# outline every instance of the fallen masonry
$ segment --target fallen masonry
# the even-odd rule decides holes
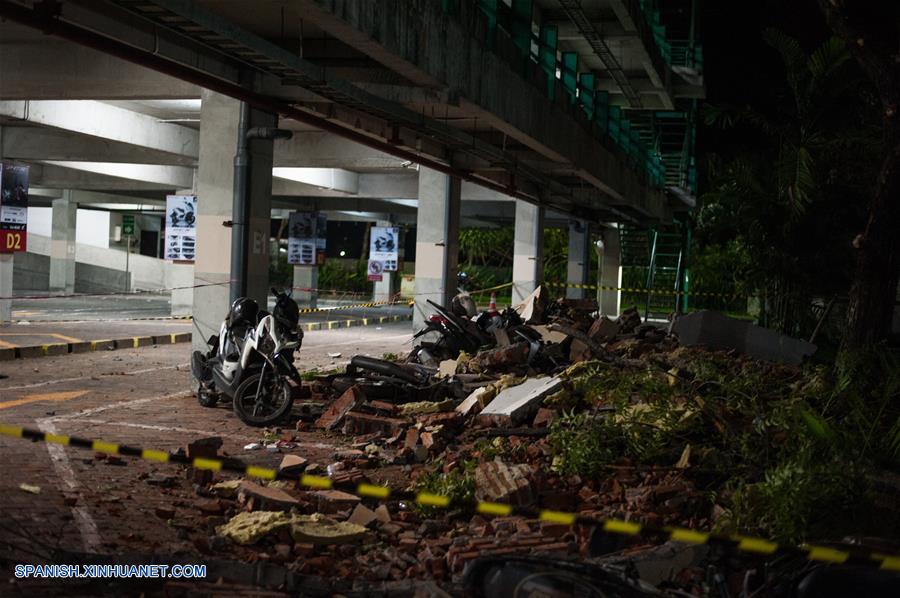
[[[773,468],[772,453],[789,452],[798,432],[788,422],[803,421],[803,404],[824,391],[814,369],[757,360],[727,347],[684,346],[662,327],[642,322],[635,309],[614,320],[597,314],[582,302],[548,301],[538,289],[523,310],[510,309],[491,320],[492,333],[481,336],[478,350],[421,356],[419,349],[394,360],[355,356],[345,371],[316,375],[309,383],[309,396],[296,404],[292,425],[263,431],[261,439],[233,458],[278,471],[282,480],[245,479],[218,471],[188,478],[155,473],[144,480],[148,488],[165,493],[153,520],[174,528],[204,556],[281,567],[286,574],[322,579],[323,596],[349,582],[363,594],[375,584],[409,582],[407,595],[473,595],[471,582],[488,563],[518,563],[524,570],[503,573],[518,581],[532,565],[591,576],[610,575],[621,581],[636,570],[643,582],[692,594],[707,583],[711,566],[733,571],[723,582],[737,596],[749,570],[764,571],[767,555],[712,550],[645,537],[604,533],[602,527],[570,523],[570,518],[611,519],[637,525],[766,535],[765,518],[739,519],[759,513],[744,503]],[[221,459],[221,438],[191,443],[185,453]],[[413,498],[421,493],[448,499],[447,508]],[[298,482],[305,475],[327,480],[331,487],[312,487]],[[891,510],[893,485],[881,483],[884,509]],[[392,494],[382,501],[376,489],[388,487]],[[326,446],[313,456],[304,446]],[[768,582],[763,574],[750,585]],[[542,520],[542,511],[559,514]]]

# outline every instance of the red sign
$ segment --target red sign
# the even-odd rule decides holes
[[[0,253],[10,253],[26,251],[26,245],[27,235],[26,231],[13,231],[0,229]]]

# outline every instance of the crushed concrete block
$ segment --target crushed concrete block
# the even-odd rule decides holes
[[[529,465],[525,464],[508,465],[498,460],[481,463],[476,469],[474,477],[476,499],[488,501],[506,503],[516,506],[526,506],[534,502],[535,498],[530,477],[534,471]]]
[[[499,393],[478,416],[479,422],[490,425],[512,426],[519,425],[535,414],[543,398],[559,389],[562,385],[562,379],[555,378],[529,378],[519,385],[508,388]]]
[[[569,360],[574,363],[585,361],[591,359],[594,354],[588,345],[582,341],[577,339],[573,339],[570,346],[569,356]]]
[[[455,411],[463,415],[467,415],[478,407],[483,407],[484,403],[481,401],[486,398],[489,393],[489,388],[485,386],[476,389],[461,403],[455,408]]]
[[[361,500],[358,496],[337,490],[324,490],[311,493],[318,503],[318,510],[327,513],[334,513],[355,507]]]
[[[540,323],[543,319],[544,314],[548,301],[548,295],[542,286],[538,286],[534,291],[519,304],[512,308],[522,317],[525,323],[531,324]]]
[[[552,343],[559,344],[565,341],[568,337],[567,335],[561,332],[549,329],[549,327],[545,325],[536,325],[531,327],[541,336],[541,340],[546,343]]]
[[[541,427],[547,427],[557,418],[557,411],[553,409],[543,408],[539,408],[535,417],[532,423],[532,427],[538,428]]]
[[[230,539],[238,544],[247,545],[253,544],[269,534],[280,529],[289,528],[292,518],[285,512],[257,511],[239,513],[225,524],[216,528],[217,534]]]
[[[247,480],[243,480],[240,484],[238,491],[238,496],[241,503],[250,504],[252,511],[288,510],[292,507],[299,505],[299,501],[295,498],[279,488],[273,487],[265,487]]]
[[[516,365],[525,364],[528,360],[531,348],[529,342],[520,342],[508,346],[495,348],[478,352],[468,363],[468,367],[471,372],[477,373],[494,370],[498,370],[502,371]]]
[[[322,428],[329,430],[335,429],[342,421],[347,414],[351,410],[364,402],[365,397],[361,389],[357,386],[353,386],[348,389],[326,409],[316,422],[316,426]]]
[[[391,521],[390,513],[386,505],[382,504],[375,509],[374,513],[378,521],[383,523],[387,523]]]
[[[345,434],[360,435],[375,433],[379,433],[383,436],[389,438],[398,434],[406,424],[405,420],[397,418],[393,418],[376,415],[355,412],[351,412],[345,415],[345,422],[342,429]]]
[[[278,468],[280,473],[287,475],[295,475],[299,474],[304,470],[308,463],[308,460],[298,455],[288,454],[283,457],[283,458]]]
[[[210,487],[211,491],[218,496],[225,498],[236,498],[238,494],[242,481],[243,480],[225,480],[227,481],[220,482]]]
[[[438,371],[435,375],[436,379],[437,378],[451,377],[455,375],[457,367],[457,360],[452,359],[448,359],[440,362],[439,366]]]
[[[685,346],[701,345],[715,349],[732,349],[755,358],[797,365],[817,351],[816,345],[743,321],[728,317],[718,312],[703,310],[675,318],[670,331],[678,336],[679,343]]]
[[[357,541],[366,535],[367,529],[363,526],[348,522],[336,522],[318,513],[310,515],[295,515],[290,524],[290,532],[295,542],[305,543],[335,545]]]
[[[365,527],[369,526],[374,521],[378,520],[378,515],[372,510],[361,504],[357,504],[347,521],[354,524]]]
[[[588,331],[588,335],[593,342],[600,343],[607,342],[615,337],[618,333],[620,326],[619,321],[614,321],[605,316],[601,316],[599,319],[595,320]]]

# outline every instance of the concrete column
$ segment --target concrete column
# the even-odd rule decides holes
[[[383,272],[382,281],[376,281],[374,285],[373,295],[372,302],[387,301],[392,297],[395,292],[395,284],[398,274],[397,272]],[[376,226],[385,227],[390,227],[394,224],[389,220],[380,220],[376,222]],[[399,258],[399,250],[398,255]]]
[[[456,292],[456,283],[459,247],[459,228],[461,197],[461,180],[424,167],[419,168],[415,278],[415,301],[413,319],[413,328],[421,328],[427,316],[434,312],[432,307],[426,303],[428,299],[442,305],[448,305]]]
[[[601,238],[604,246],[600,256],[601,271],[599,284],[603,287],[621,288],[622,274],[620,247],[618,230],[614,228],[606,228],[601,233]],[[600,290],[598,302],[601,315],[618,316],[620,312],[621,290]]]
[[[234,221],[232,213],[234,178],[234,158],[237,146],[240,102],[218,93],[202,90],[200,141],[200,155],[197,176],[197,190],[198,200],[196,257],[194,266],[193,323],[193,345],[195,349],[205,349],[208,336],[215,334],[229,307],[231,271],[231,228],[224,223]],[[251,212],[249,224],[247,294],[258,301],[262,309],[266,309],[268,294],[268,251],[270,231],[271,182],[273,142],[264,140],[251,140],[249,148],[251,162],[248,189]],[[252,109],[249,126],[273,126],[275,121],[274,116]]]
[[[318,270],[318,266],[310,265],[295,265],[293,269],[293,296],[300,307],[317,308]]]
[[[568,229],[569,236],[567,266],[567,283],[571,285],[586,285],[589,281],[589,272],[590,254],[592,250],[589,246],[590,242],[590,224],[583,221],[571,220]],[[570,299],[583,299],[586,295],[585,288],[567,287],[565,296]]]
[[[72,200],[72,190],[64,190],[63,197],[52,200],[52,219],[51,242],[49,274],[49,288],[50,292],[73,293],[75,284],[77,204]]]
[[[543,231],[544,208],[516,199],[514,244],[512,302],[514,306],[533,292],[543,277],[542,267]]]
[[[11,317],[12,299],[2,299],[2,297],[12,297],[13,289],[13,253],[0,253],[0,326],[8,325],[11,321]]]

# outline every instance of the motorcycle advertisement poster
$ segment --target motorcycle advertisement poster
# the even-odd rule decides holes
[[[196,252],[196,215],[197,197],[193,195],[168,195],[166,201],[166,228],[165,259],[176,261],[194,261]]]
[[[295,265],[322,265],[325,261],[327,217],[323,212],[292,212],[289,218],[288,243],[288,263]]]
[[[393,272],[398,270],[399,250],[399,227],[382,227],[376,226],[371,228],[370,249],[370,260],[379,261],[383,263],[385,272]]]
[[[0,162],[0,253],[7,253],[26,251],[29,177],[29,167],[8,162]]]

